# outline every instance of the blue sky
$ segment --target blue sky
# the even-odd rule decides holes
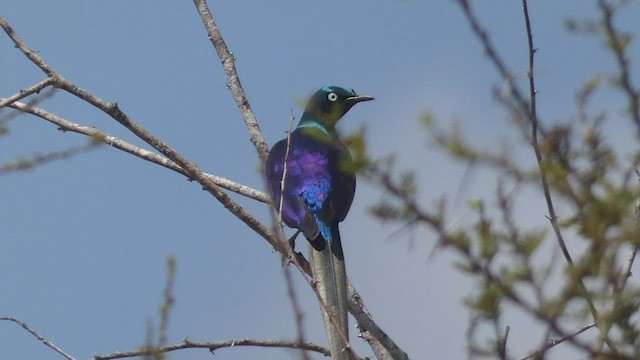
[[[186,337],[197,342],[243,338],[294,339],[295,330],[278,254],[199,187],[176,174],[105,146],[97,151],[0,178],[0,316],[16,316],[79,359],[140,346],[145,340],[145,320],[156,319],[166,275],[165,260],[169,254],[177,259],[176,302],[171,314],[169,344]],[[435,151],[417,120],[427,110],[445,124],[457,121],[474,144],[489,146],[500,140],[519,141],[508,126],[507,116],[492,99],[491,87],[500,83],[454,1],[209,2],[210,8],[231,51],[236,55],[238,73],[269,145],[284,137],[291,108],[298,117],[306,97],[319,87],[338,84],[377,98],[352,109],[340,126],[345,133],[365,125],[372,154],[396,153],[401,167],[417,171],[421,198],[427,206],[446,193],[453,198],[459,190],[465,168]],[[4,0],[0,12],[29,46],[67,79],[109,101],[116,101],[129,116],[209,172],[263,190],[258,158],[226,85],[226,79],[193,4],[188,1],[38,1]],[[465,331],[469,315],[461,299],[473,291],[472,284],[452,267],[455,257],[443,250],[429,256],[436,238],[430,233],[397,231],[399,226],[381,224],[368,215],[367,208],[381,198],[380,190],[361,182],[351,212],[341,227],[349,275],[378,322],[413,359],[465,359]],[[531,1],[530,8],[536,42],[540,117],[548,123],[569,119],[574,112],[574,95],[590,74],[611,72],[613,62],[597,40],[567,33],[563,25],[566,17],[595,17],[595,5],[591,0]],[[527,53],[519,0],[474,1],[475,8],[512,70],[524,79]],[[83,144],[88,140],[77,134],[63,133],[41,120],[23,115],[8,123],[9,133],[0,137],[1,163]],[[0,96],[8,96],[45,78],[43,74],[18,52],[3,33],[0,37]],[[59,91],[40,106],[72,121],[96,127],[138,145],[145,146],[113,120]],[[0,323],[0,359],[55,359],[60,357],[13,324]],[[310,341],[326,344],[316,301],[297,275],[296,287],[305,315],[305,329]],[[478,172],[463,188],[462,199],[451,207],[452,219],[465,218],[465,200],[492,192],[495,176]],[[510,338],[513,354],[522,356],[542,340],[535,328],[512,323]],[[222,359],[271,359],[298,358],[298,354],[268,349],[220,349],[216,355]],[[534,191],[523,217],[543,224],[545,211],[542,200]],[[619,20],[629,30],[640,34],[638,3],[633,3]],[[268,206],[235,196],[240,203],[268,224]],[[209,356],[204,350],[189,350],[171,354],[172,359],[201,359]],[[352,343],[363,357],[372,353],[352,329]],[[614,95],[596,98],[619,112]],[[568,358],[564,350],[553,350],[549,358]],[[533,161],[533,154],[523,152],[524,161]],[[630,55],[640,58],[637,45]]]

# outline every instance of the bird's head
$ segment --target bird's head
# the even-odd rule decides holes
[[[308,121],[315,121],[326,127],[331,128],[347,113],[350,108],[359,102],[373,100],[374,97],[366,95],[357,95],[353,89],[347,89],[335,86],[328,86],[320,89],[315,92],[307,103],[301,122]]]

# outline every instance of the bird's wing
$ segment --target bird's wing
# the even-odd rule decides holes
[[[299,168],[288,169],[287,179],[285,182],[284,194],[282,187],[282,180],[285,168],[284,164],[287,148],[287,140],[285,139],[275,144],[271,150],[267,159],[265,167],[265,172],[269,192],[275,207],[280,214],[283,221],[290,227],[299,229],[303,234],[312,244],[319,251],[324,249],[325,243],[320,236],[320,230],[317,225],[315,216],[306,202],[300,195],[304,188],[304,180],[303,175]],[[290,166],[294,167],[298,165],[291,165],[290,161]]]

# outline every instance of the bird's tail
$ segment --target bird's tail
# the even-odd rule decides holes
[[[332,315],[330,316],[326,313],[324,308],[321,305],[321,310],[327,335],[329,341],[332,359],[337,359],[346,360],[350,359],[349,353],[346,349],[347,343],[342,335],[348,340],[348,327],[346,291],[347,287],[346,278],[346,271],[339,232],[337,223],[331,227],[331,233],[330,246],[325,246],[322,251],[317,251],[311,246],[309,246],[312,272],[317,284],[317,288],[324,302]],[[338,328],[332,319],[332,317],[339,326]]]

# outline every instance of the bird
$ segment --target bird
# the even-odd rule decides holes
[[[310,244],[310,258],[312,273],[324,302],[338,320],[341,329],[337,329],[330,316],[322,310],[333,359],[348,359],[348,355],[344,350],[346,343],[342,340],[347,337],[346,272],[343,252],[338,224],[346,218],[354,198],[356,186],[356,178],[350,152],[338,135],[335,124],[357,103],[374,100],[373,96],[356,94],[355,90],[336,86],[325,86],[316,91],[308,101],[300,121],[288,137],[277,142],[270,151],[266,161],[265,174],[269,193],[274,207],[283,222],[303,234]]]

